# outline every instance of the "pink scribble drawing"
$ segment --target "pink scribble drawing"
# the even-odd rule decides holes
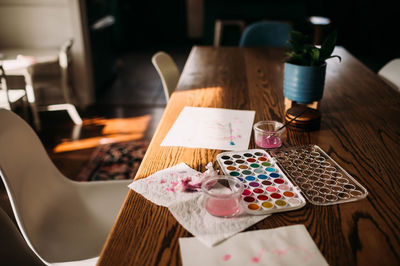
[[[303,260],[305,263],[310,261],[314,255],[311,251],[304,247],[294,246],[290,246],[292,247],[282,248],[275,248],[275,249],[271,251],[271,253],[276,255],[280,258],[278,259],[283,259],[287,256],[289,252],[294,251],[301,251],[305,253],[305,258],[304,256]],[[263,248],[262,248],[258,254],[256,255],[258,256],[251,257],[251,262],[254,263],[260,263],[262,258],[263,254],[269,252]]]
[[[222,258],[223,261],[229,261],[230,260],[232,256],[229,254],[225,254]]]
[[[209,133],[210,137],[218,141],[228,141],[229,145],[233,146],[236,145],[237,140],[243,137],[239,134],[241,131],[240,127],[243,122],[239,118],[235,117],[233,121],[226,123],[221,122],[217,121],[204,121],[204,127],[210,129],[214,133]]]
[[[309,262],[311,260],[314,255],[311,251],[304,247],[295,247],[293,248],[297,248],[297,249],[305,252],[306,254],[306,256],[304,258],[304,262]]]
[[[310,261],[314,255],[311,251],[304,247],[296,246],[289,246],[291,247],[283,248],[274,248],[276,249],[272,250],[272,254],[273,254],[277,255],[280,259],[284,259],[288,254],[289,252],[296,251],[301,251],[305,253],[305,258],[304,256],[303,260],[305,263]],[[255,263],[259,263],[261,259],[263,252],[269,252],[264,249],[257,255],[259,256],[253,257],[252,256],[251,261]]]
[[[163,184],[167,182],[167,180],[165,179],[161,179],[160,184]]]
[[[277,248],[273,250],[273,254],[274,253],[280,257],[285,255],[289,252],[291,248],[283,249],[282,249]]]
[[[234,123],[241,124],[244,122],[239,118],[237,117],[232,118],[234,119]]]
[[[240,135],[231,135],[233,136],[223,137],[224,140],[233,141],[237,140],[238,139],[242,138],[242,136]]]
[[[254,263],[259,263],[261,260],[263,253],[267,252],[266,251],[263,247],[258,254],[258,255],[251,258],[251,261]]]

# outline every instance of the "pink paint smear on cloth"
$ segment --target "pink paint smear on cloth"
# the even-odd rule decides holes
[[[175,191],[182,192],[196,192],[201,190],[202,183],[207,179],[214,176],[218,175],[218,171],[214,170],[210,161],[206,166],[206,170],[207,169],[204,173],[200,173],[193,176],[187,176],[183,178],[178,182],[171,182],[171,186],[165,189],[168,191],[175,192]]]

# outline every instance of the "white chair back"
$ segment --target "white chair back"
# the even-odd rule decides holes
[[[29,247],[24,239],[18,229],[13,222],[4,211],[0,207],[0,259],[3,265],[36,265],[40,266],[45,265],[33,252]]]
[[[159,52],[152,56],[152,62],[158,73],[161,79],[165,95],[167,102],[168,102],[171,95],[174,90],[175,90],[180,77],[179,71],[174,61],[171,56],[164,52]]]
[[[126,195],[129,181],[77,182],[65,178],[51,161],[39,138],[28,124],[13,112],[4,109],[0,109],[0,174],[8,193],[15,217],[22,234],[30,247],[45,263],[51,263],[84,260],[98,256]]]
[[[397,89],[400,93],[400,58],[397,58],[390,61],[384,66],[379,70],[378,75],[380,75],[387,82],[393,87]]]
[[[48,232],[54,227],[49,225],[54,222],[64,223],[68,221],[62,221],[63,215],[56,217],[52,214],[50,215],[49,210],[55,210],[60,207],[59,214],[64,206],[50,206],[59,202],[58,198],[74,201],[65,197],[68,189],[69,180],[63,177],[48,156],[40,141],[32,129],[19,117],[13,113],[1,108],[0,113],[0,120],[2,125],[0,128],[0,166],[1,176],[6,187],[16,219],[24,237],[32,248],[40,254],[49,254],[46,260],[52,261],[51,253],[53,249],[58,249],[57,245],[53,246],[48,245],[48,239],[52,238],[51,233],[56,237],[63,232]],[[53,218],[60,219],[60,221],[54,221]],[[66,209],[65,211],[74,211]]]

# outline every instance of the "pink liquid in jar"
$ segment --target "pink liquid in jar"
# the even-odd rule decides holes
[[[234,197],[236,198],[208,198],[206,201],[205,207],[206,209],[211,215],[223,217],[229,217],[234,215],[239,212],[240,208],[239,202],[239,198]]]
[[[256,136],[256,140],[255,141],[257,146],[264,148],[278,148],[282,145],[282,141],[280,137],[271,135],[267,136],[259,134],[259,135]]]

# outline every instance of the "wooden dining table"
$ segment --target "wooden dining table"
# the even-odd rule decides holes
[[[357,201],[326,206],[319,206],[308,203],[302,209],[281,213],[276,213],[252,226],[246,230],[268,229],[303,223],[329,265],[399,265],[400,261],[400,101],[400,94],[388,85],[376,74],[364,65],[344,48],[338,46],[333,52],[343,60],[328,59],[324,92],[319,108],[322,117],[319,130],[308,132],[287,130],[283,146],[287,147],[306,144],[316,144],[368,190],[368,197]],[[283,91],[284,53],[282,49],[263,47],[246,48],[240,47],[210,47],[194,46],[191,51],[176,89],[166,107],[165,111],[134,180],[145,178],[158,171],[183,162],[198,171],[204,171],[207,163],[212,161],[216,167],[216,156],[223,151],[210,149],[159,146],[181,111],[186,106],[224,108],[256,111],[255,122],[262,120],[284,121],[285,112]],[[155,205],[131,189],[128,194],[99,258],[99,265],[182,265],[178,238],[193,236],[176,221],[167,208]],[[249,148],[256,148],[252,136]]]

